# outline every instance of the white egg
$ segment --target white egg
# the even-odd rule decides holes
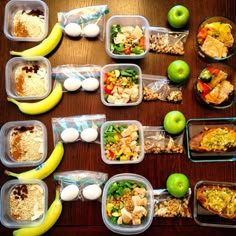
[[[77,129],[73,128],[68,128],[64,130],[63,130],[61,134],[61,139],[65,142],[69,143],[74,142],[79,138],[79,131]]]
[[[93,38],[98,36],[100,32],[100,29],[98,25],[96,24],[90,24],[86,25],[83,29],[83,33],[84,37]]]
[[[102,194],[102,190],[99,185],[95,184],[91,184],[93,185],[89,185],[84,188],[83,189],[82,193],[85,198],[89,200],[94,200],[98,199],[101,195]]]
[[[92,128],[88,128],[84,129],[81,133],[81,139],[86,142],[92,142],[96,140],[98,136],[98,131],[96,129]]]
[[[69,78],[65,79],[65,80],[63,84],[64,88],[69,91],[74,91],[78,90],[81,86],[82,83],[80,79],[72,78]]]
[[[69,23],[65,26],[64,30],[67,35],[71,37],[76,37],[80,36],[82,30],[81,29],[80,25],[76,23]]]
[[[86,91],[96,91],[94,90],[98,89],[99,85],[99,80],[95,78],[91,77],[92,78],[88,78],[82,81],[82,88]]]
[[[65,201],[69,201],[73,200],[77,197],[79,193],[79,189],[77,185],[73,184],[71,184],[69,185],[62,189],[64,190],[61,191],[61,195],[60,195],[62,200]]]

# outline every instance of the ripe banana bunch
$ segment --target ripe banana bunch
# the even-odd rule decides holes
[[[57,167],[60,163],[63,157],[64,153],[64,147],[62,142],[58,142],[55,147],[49,158],[43,163],[35,168],[28,171],[17,174],[18,173],[11,172],[7,170],[6,169],[4,173],[7,175],[16,177],[19,179],[43,179],[50,175]]]
[[[57,83],[54,88],[52,92],[49,95],[49,96],[40,101],[32,103],[28,102],[21,102],[17,101],[13,98],[8,97],[7,100],[17,105],[20,111],[26,114],[31,115],[36,115],[44,113],[50,110],[58,104],[61,99],[63,94],[63,90],[62,85],[61,83]]]
[[[14,230],[13,232],[13,236],[38,236],[43,234],[46,232],[56,223],[60,216],[62,211],[62,203],[60,199],[60,188],[58,185],[56,188],[56,195],[54,200],[48,210],[45,217],[44,221],[39,225],[35,227],[22,228],[17,230]]]
[[[63,30],[60,24],[58,23],[56,23],[53,28],[51,32],[46,39],[45,39],[39,44],[38,45],[26,50],[20,52],[14,51],[10,51],[10,53],[11,55],[31,57],[32,56],[45,56],[47,55],[54,50],[59,43],[63,35]]]

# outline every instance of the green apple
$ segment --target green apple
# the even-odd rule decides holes
[[[190,74],[190,68],[188,64],[185,61],[181,60],[173,60],[169,65],[167,69],[168,77],[172,82],[177,83],[182,83],[186,81],[189,78]]]
[[[183,113],[179,111],[175,110],[174,110],[167,113],[164,118],[164,128],[168,133],[173,134],[179,134],[185,127],[186,123],[186,119]]]
[[[190,15],[189,11],[185,6],[181,5],[177,5],[173,7],[168,11],[167,17],[168,23],[174,28],[183,28],[187,23],[189,19]]]
[[[188,192],[189,186],[189,180],[187,176],[185,174],[181,173],[172,173],[172,174],[168,176],[166,183],[166,187],[168,192],[173,196],[177,198],[180,198],[186,196],[184,195]]]

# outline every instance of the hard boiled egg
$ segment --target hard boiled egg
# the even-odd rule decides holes
[[[84,79],[82,82],[82,88],[86,91],[96,91],[94,90],[98,89],[99,85],[99,83],[98,79],[91,77],[90,78]]]
[[[63,201],[69,201],[73,200],[77,197],[79,193],[79,189],[77,185],[73,184],[71,184],[69,185],[62,189],[64,190],[61,191],[61,195],[60,196]]]
[[[98,36],[100,32],[100,29],[98,25],[96,24],[87,24],[83,29],[83,33],[84,37],[93,38]]]
[[[65,79],[65,80],[63,84],[64,88],[68,91],[75,91],[79,89],[81,87],[82,83],[80,79],[72,78],[69,78]]]
[[[79,131],[77,129],[73,128],[68,128],[64,130],[63,130],[61,134],[61,138],[64,142],[68,143],[75,142],[79,137]]]
[[[83,187],[82,194],[84,197],[85,198],[89,200],[94,200],[98,199],[101,195],[102,194],[102,190],[99,185],[95,184],[91,184],[93,185],[89,185],[84,188]]]
[[[81,29],[80,25],[76,23],[71,22],[73,23],[69,23],[65,26],[64,30],[67,35],[71,37],[79,37],[81,33],[82,30]]]
[[[98,136],[98,132],[97,129],[91,128],[88,128],[84,129],[81,133],[81,139],[86,142],[92,142],[96,140]]]

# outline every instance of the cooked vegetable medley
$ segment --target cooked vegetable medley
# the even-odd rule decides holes
[[[136,160],[139,158],[140,150],[141,152],[141,147],[139,143],[139,133],[137,125],[133,124],[129,124],[131,125],[109,125],[104,131],[104,143],[105,155],[108,160],[121,161]]]
[[[138,101],[139,97],[139,76],[137,71],[131,69],[119,70],[121,69],[116,69],[104,74],[104,89],[103,87],[105,99],[108,103],[115,104],[120,104],[133,103]]]
[[[148,200],[146,196],[146,188],[142,184],[131,181],[118,181],[120,182],[115,182],[110,185],[108,189],[106,203],[106,212],[108,217],[113,224],[128,224],[137,225],[141,224],[142,219],[148,215],[147,206]]]
[[[121,26],[118,24],[116,24],[111,26],[111,32],[110,30],[111,36],[111,40],[110,49],[112,53],[122,55],[128,55],[133,54],[137,55],[142,54],[144,53],[145,47],[144,33],[142,29],[138,26],[135,27],[131,26]]]
[[[222,102],[228,101],[233,93],[234,87],[227,79],[229,75],[225,72],[219,69],[212,66],[209,66],[201,72],[198,78],[197,85],[197,90],[200,95],[200,96],[206,103],[218,105],[224,103]]]
[[[212,57],[218,58],[222,58],[226,57],[228,53],[230,48],[233,46],[234,40],[233,36],[231,32],[232,27],[230,24],[226,23],[217,22],[214,22],[210,23],[200,27],[198,33],[197,37],[198,43],[200,46],[203,52]]]

